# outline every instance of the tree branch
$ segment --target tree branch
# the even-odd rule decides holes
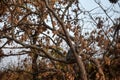
[[[80,59],[76,52],[74,47],[73,46],[73,45],[70,38],[66,28],[64,25],[64,24],[60,19],[55,13],[49,6],[46,0],[45,1],[46,6],[51,13],[52,11],[52,13],[57,20],[61,26],[64,32],[65,36],[67,40],[67,42],[70,47],[71,48],[75,58],[79,67],[79,71],[81,72],[81,76],[82,80],[87,80],[87,76],[86,72],[85,67],[81,59],[81,57]]]
[[[64,59],[58,59],[53,57],[43,49],[38,46],[34,45],[31,45],[23,43],[16,39],[8,36],[1,36],[0,38],[6,38],[12,40],[21,45],[25,47],[26,48],[33,48],[44,53],[45,55],[46,56],[38,54],[39,55],[43,57],[45,57],[53,60],[56,61],[64,63],[68,64],[66,63],[68,62]]]

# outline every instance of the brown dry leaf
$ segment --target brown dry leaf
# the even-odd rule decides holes
[[[110,65],[111,60],[110,59],[109,57],[105,56],[104,60],[105,58],[105,64]]]
[[[117,49],[120,49],[120,43],[117,43],[116,46]]]
[[[115,54],[120,55],[120,49],[116,49],[115,52]]]
[[[11,22],[11,16],[8,16],[8,22]]]
[[[102,31],[101,29],[98,33],[99,36],[102,32]]]
[[[3,50],[1,48],[0,51],[0,57],[4,56]]]
[[[16,19],[14,19],[14,23],[17,25],[19,21]]]
[[[74,80],[74,76],[73,75],[69,73],[67,77],[68,77],[69,80]]]
[[[17,4],[17,1],[16,0],[12,0],[13,4]]]
[[[46,77],[50,74],[47,72],[42,74],[44,75],[42,76]]]
[[[7,6],[1,2],[3,1],[1,0],[0,1],[0,16],[6,13],[7,11]]]
[[[35,6],[36,4],[39,8],[41,12],[42,10],[44,13],[45,7],[45,3],[41,0],[40,1],[38,0],[35,2]]]
[[[53,77],[53,80],[57,80],[56,77]]]
[[[52,34],[58,34],[58,31],[56,30],[52,32],[54,33]]]
[[[100,76],[98,72],[96,74],[96,80],[99,80]]]
[[[54,21],[52,22],[53,26],[56,26],[56,22]]]
[[[109,43],[109,40],[104,40],[104,47],[107,48]]]
[[[42,18],[42,20],[46,19],[48,14],[47,12],[44,12],[41,18]]]
[[[19,13],[21,13],[21,9],[18,7],[17,6],[16,11]]]
[[[21,41],[25,41],[29,38],[28,37],[25,33],[24,36],[23,34],[20,40]]]
[[[89,51],[92,49],[88,47],[87,46],[86,50]]]
[[[87,44],[88,44],[86,40],[82,40],[81,44],[82,42],[82,48],[87,48]]]
[[[23,4],[23,0],[18,0],[18,2],[20,5]]]
[[[54,5],[57,0],[50,0],[49,2],[49,6],[52,8],[54,8]]]

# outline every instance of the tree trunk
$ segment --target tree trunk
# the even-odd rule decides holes
[[[37,61],[38,55],[36,50],[34,49],[32,49],[32,70],[33,80],[38,80],[38,68]],[[35,45],[37,40],[38,32],[36,30],[33,36],[32,34],[33,44],[34,45]]]
[[[33,53],[32,62],[32,70],[33,80],[38,80],[38,70],[37,61],[38,55],[35,53]]]

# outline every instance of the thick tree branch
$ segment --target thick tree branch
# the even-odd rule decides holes
[[[12,40],[21,45],[25,47],[26,48],[32,48],[42,52],[46,55],[45,56],[43,55],[38,54],[38,55],[51,59],[59,62],[66,63],[67,65],[67,61],[64,60],[66,59],[58,59],[53,57],[43,49],[38,46],[34,45],[31,45],[23,43],[16,39],[8,36],[1,36],[0,38],[6,38]]]
[[[82,80],[87,80],[87,76],[86,72],[85,67],[81,59],[81,57],[80,59],[76,52],[74,46],[73,48],[73,43],[72,45],[71,40],[67,31],[66,26],[65,28],[64,24],[60,19],[55,13],[49,6],[46,0],[45,1],[46,6],[51,13],[52,11],[52,13],[57,20],[61,26],[64,32],[65,36],[67,40],[68,45],[69,45],[73,52],[76,60],[79,67],[80,73],[81,71],[81,76]]]
[[[87,58],[85,59],[88,59],[95,64],[97,68],[99,73],[101,76],[100,76],[102,80],[105,80],[105,76],[101,66],[98,60],[93,58],[90,56],[86,54],[80,54],[85,57]]]

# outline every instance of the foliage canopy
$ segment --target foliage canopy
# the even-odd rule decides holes
[[[112,3],[112,7],[105,8],[100,1],[93,0],[97,7],[89,11],[85,10],[80,4],[80,0],[1,0],[0,3],[0,62],[4,57],[15,56],[28,55],[24,60],[19,62],[17,67],[13,67],[0,72],[0,80],[7,80],[9,77],[9,80],[26,80],[26,75],[28,80],[32,79],[33,80],[71,80],[116,80],[120,79],[120,68],[119,70],[120,64],[120,32],[119,34],[120,26],[120,16],[113,17],[109,15],[112,13],[119,16],[120,12],[120,4],[118,0],[108,0]],[[75,61],[71,63],[71,62],[66,59],[66,55],[68,54],[68,50],[70,50]],[[95,12],[96,9],[101,9],[101,12]],[[117,9],[113,9],[114,5],[118,5]],[[6,49],[10,49],[7,52]]]

